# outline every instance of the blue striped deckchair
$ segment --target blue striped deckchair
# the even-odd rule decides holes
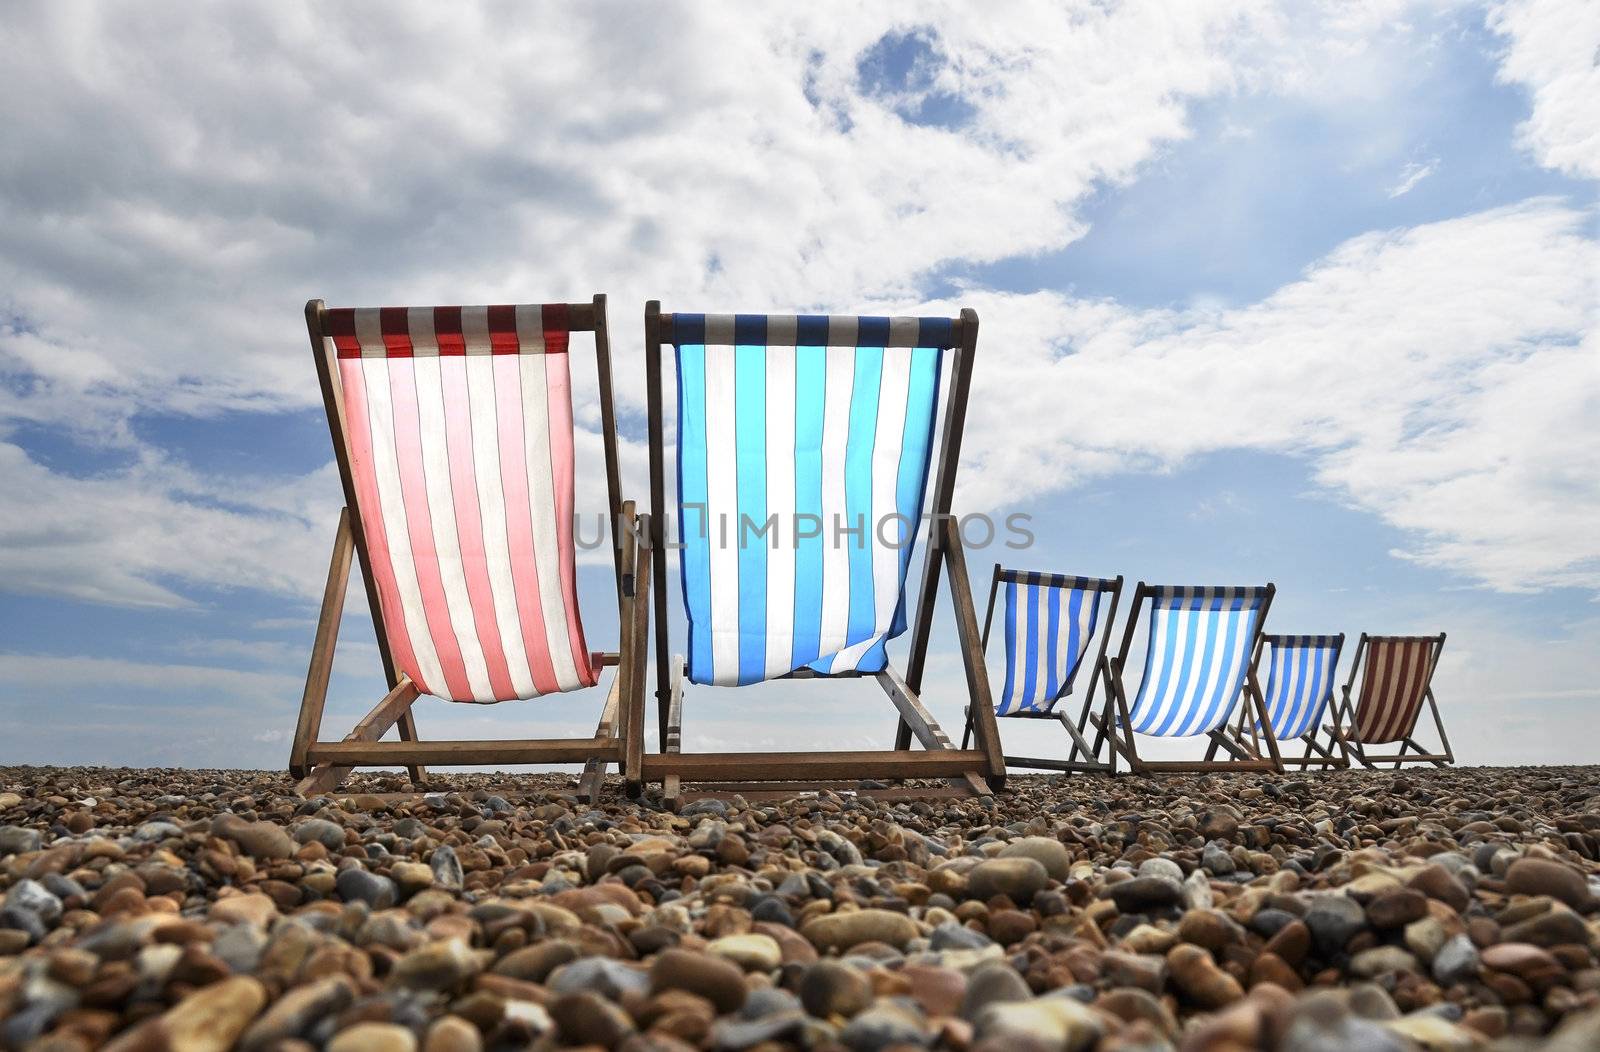
[[[662,347],[671,345],[677,393],[676,519],[681,590],[688,629],[686,657],[671,660],[665,597],[657,595],[658,700],[663,751],[645,759],[646,780],[662,780],[668,799],[676,799],[678,783],[932,777],[958,779],[962,791],[983,792],[1003,779],[1004,766],[991,716],[975,750],[955,749],[919,701],[928,627],[943,561],[948,556],[970,694],[988,712],[988,688],[959,539],[949,514],[977,329],[974,311],[957,318],[664,314],[653,301],[646,313],[653,508],[666,508]],[[736,687],[778,678],[876,677],[901,715],[901,730],[895,751],[749,754],[683,754],[680,741],[682,683]],[[908,619],[905,588],[927,493],[946,358],[952,361],[930,511],[938,526],[926,548],[919,607]],[[886,644],[912,626],[910,654],[904,677],[889,664]],[[664,560],[657,560],[657,586],[666,587]],[[654,542],[665,544],[666,524],[656,523]],[[914,733],[928,751],[908,751]]]
[[[1272,584],[1259,587],[1154,586],[1138,583],[1119,653],[1108,661],[1107,672],[1117,713],[1115,720],[1093,715],[1096,755],[1103,740],[1127,760],[1136,774],[1154,771],[1200,771],[1223,767],[1236,770],[1281,770],[1281,762],[1251,661],[1275,590]],[[1233,759],[1224,761],[1213,760],[1214,748],[1203,761],[1152,761],[1139,758],[1134,734],[1162,737],[1205,736]],[[1123,678],[1141,610],[1148,599],[1151,612],[1144,666],[1138,690],[1130,705]],[[1255,707],[1269,755],[1229,737],[1224,730],[1241,698]]]
[[[1323,721],[1333,700],[1336,672],[1344,640],[1343,634],[1331,635],[1262,635],[1254,665],[1259,671],[1265,658],[1267,673],[1264,695],[1270,730],[1280,745],[1298,739],[1307,744],[1304,757],[1283,757],[1283,764],[1302,767],[1319,766],[1349,767],[1348,751]],[[1247,735],[1255,742],[1260,721],[1249,721],[1247,709],[1241,707],[1231,735],[1242,744]]]
[[[1006,666],[1004,686],[995,699],[995,715],[1001,718],[1059,720],[1073,745],[1068,760],[1006,755],[1007,766],[1064,771],[1110,771],[1110,764],[1092,759],[1084,731],[1120,599],[1123,578],[1106,579],[1068,576],[1010,569],[995,564],[982,637],[986,652],[998,597],[1004,595],[1004,651]],[[1060,702],[1068,697],[1085,663],[1090,665],[1088,692],[1076,727]],[[1098,655],[1086,662],[1090,648],[1098,635]],[[966,735],[970,733],[974,722],[968,711]],[[1102,618],[1102,605],[1110,606]],[[1109,604],[1101,602],[1109,594]]]

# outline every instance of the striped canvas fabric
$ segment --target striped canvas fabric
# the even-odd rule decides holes
[[[1260,608],[1267,594],[1264,588],[1213,588],[1163,587],[1155,590],[1145,665],[1139,690],[1129,713],[1133,731],[1145,734],[1172,737],[1205,734],[1227,721],[1243,685],[1254,645]]]
[[[579,618],[575,587],[573,535],[574,451],[565,306],[520,306],[330,309],[323,330],[337,360],[360,515],[394,660],[422,691],[453,701],[491,702],[577,689],[597,682]]]
[[[778,677],[806,667],[825,674],[881,671],[886,665],[885,642],[904,631],[903,589],[926,487],[940,382],[941,350],[951,345],[948,319],[676,314],[667,337],[676,345],[678,388],[678,483],[682,581],[689,627],[688,677],[700,684],[737,685]]]
[[[1006,675],[1004,688],[995,702],[997,716],[1050,712],[1060,698],[1067,694],[1095,631],[1102,592],[1099,580],[1039,574],[1028,574],[1004,581],[1005,607]]]
[[[1438,637],[1368,637],[1366,648],[1366,669],[1356,710],[1356,739],[1365,745],[1398,741],[1410,735],[1414,729],[1431,675]]]
[[[1281,741],[1287,741],[1315,731],[1333,694],[1334,680],[1342,642],[1341,636],[1276,636],[1263,637],[1270,650],[1267,681],[1264,688],[1267,711],[1274,736]]]

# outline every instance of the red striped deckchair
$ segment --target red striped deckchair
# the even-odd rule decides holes
[[[604,296],[589,303],[474,307],[327,308],[319,299],[307,304],[306,318],[347,505],[342,514],[289,765],[304,795],[330,791],[356,766],[405,765],[419,782],[428,763],[483,765],[583,762],[580,794],[593,799],[608,761],[620,764],[626,778],[638,783],[643,739],[628,732],[642,721],[644,640],[649,558],[631,502],[621,500]],[[594,332],[600,399],[621,636],[617,653],[590,653],[576,595],[574,524],[575,459],[568,350],[572,332]],[[411,707],[420,695],[478,704],[539,697],[595,686],[605,666],[619,666],[593,738],[418,742]],[[352,551],[359,559],[390,693],[340,742],[318,741]],[[394,725],[400,741],[378,740]]]
[[[1370,636],[1363,632],[1332,730],[1342,744],[1366,767],[1375,768],[1378,763],[1393,762],[1395,769],[1408,762],[1431,763],[1441,767],[1453,761],[1453,755],[1430,685],[1445,639],[1444,632],[1436,636]],[[1424,702],[1430,708],[1443,750],[1433,754],[1415,741],[1415,730]],[[1400,742],[1398,753],[1385,755],[1371,755],[1365,747]],[[1352,707],[1350,694],[1359,673],[1361,677],[1360,695]]]

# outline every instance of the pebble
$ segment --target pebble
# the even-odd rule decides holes
[[[1333,773],[1302,777],[1213,774],[1121,779],[1016,777],[995,800],[884,801],[830,790],[788,801],[699,800],[677,813],[610,794],[595,807],[574,806],[569,775],[436,775],[430,795],[406,797],[403,774],[355,774],[346,792],[303,801],[274,773],[0,768],[0,786],[27,786],[0,818],[0,1005],[0,1046],[25,1052],[482,1052],[575,1046],[624,1052],[945,1049],[1004,1052],[1082,1048],[1093,1052],[1465,1048],[1600,1048],[1600,962],[1593,892],[1600,884],[1600,779],[1588,768]]]

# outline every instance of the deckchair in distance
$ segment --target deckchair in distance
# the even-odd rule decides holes
[[[589,799],[598,794],[606,763],[617,763],[627,779],[639,781],[643,716],[649,553],[632,503],[621,500],[604,296],[587,303],[475,307],[328,308],[318,299],[307,304],[306,319],[346,502],[340,520],[289,765],[303,795],[332,791],[357,766],[405,766],[419,783],[428,764],[471,765],[586,763],[578,790]],[[618,652],[590,653],[580,619],[575,583],[574,450],[568,343],[572,332],[593,332],[601,412],[620,630]],[[422,694],[464,704],[528,699],[594,686],[606,666],[618,667],[593,738],[419,742],[411,707]],[[389,693],[340,742],[318,740],[352,554],[359,559]],[[400,741],[379,740],[397,725]]]
[[[1155,586],[1138,583],[1119,652],[1104,666],[1116,715],[1089,713],[1089,720],[1097,732],[1093,746],[1097,759],[1103,742],[1126,759],[1134,773],[1224,770],[1282,770],[1279,755],[1251,660],[1276,588],[1271,584],[1259,587]],[[1200,761],[1152,761],[1139,757],[1135,734],[1162,737],[1206,736],[1215,747]],[[1123,678],[1141,610],[1148,599],[1150,622],[1145,662],[1137,694],[1130,703]],[[1254,709],[1268,753],[1233,740],[1223,731],[1241,699]],[[1214,760],[1216,748],[1226,752],[1232,759]]]
[[[1455,762],[1430,683],[1446,638],[1444,632],[1434,636],[1374,636],[1361,634],[1352,669],[1342,691],[1342,705],[1336,715],[1333,733],[1358,761],[1368,768],[1390,761],[1397,769],[1404,763],[1430,763],[1440,767]],[[1443,752],[1430,752],[1415,741],[1415,730],[1424,701],[1430,709]],[[1366,747],[1399,742],[1401,748],[1394,754],[1372,755]],[[1351,691],[1366,659],[1359,697],[1352,706]]]
[[[1004,594],[1005,682],[994,702],[996,716],[1002,719],[1060,722],[1073,746],[1068,759],[1005,755],[1006,766],[1061,771],[1114,771],[1114,753],[1105,761],[1094,759],[1085,736],[1087,717],[1107,656],[1107,649],[1120,598],[1124,578],[1100,579],[1009,569],[995,563],[982,634],[986,654],[998,595]],[[1089,665],[1087,695],[1076,726],[1061,702],[1068,698],[1081,669]],[[962,742],[965,749],[974,724],[969,708]],[[1098,652],[1092,661],[1085,661],[1098,637]],[[1101,617],[1103,601],[1109,595],[1109,609]]]
[[[1264,694],[1271,732],[1280,746],[1298,739],[1307,746],[1303,757],[1282,756],[1283,765],[1305,768],[1313,766],[1349,768],[1349,753],[1324,721],[1334,697],[1336,671],[1344,640],[1343,634],[1331,635],[1263,635],[1253,664],[1259,670],[1264,659],[1268,672]],[[1228,732],[1237,743],[1255,745],[1259,742],[1258,724],[1249,718],[1249,707],[1240,707],[1237,721]]]
[[[976,313],[966,309],[959,318],[671,314],[652,301],[646,311],[653,540],[660,552],[666,536],[663,344],[673,346],[677,384],[677,534],[688,635],[686,657],[670,658],[664,562],[655,561],[657,693],[662,751],[644,756],[644,777],[661,783],[667,801],[677,801],[682,783],[715,783],[725,792],[784,794],[826,786],[859,787],[862,780],[949,779],[939,792],[984,793],[1003,784],[1004,772],[959,533],[949,514],[978,327]],[[684,682],[734,687],[775,679],[874,677],[901,715],[896,750],[685,754],[680,748]],[[978,748],[956,750],[920,700],[921,681],[941,569],[947,558],[969,696],[978,715]],[[942,358],[953,359],[930,510],[934,517],[904,675],[889,664],[884,645],[907,628],[905,585],[934,453]],[[908,750],[913,733],[927,751]],[[878,790],[890,796],[913,788]]]

